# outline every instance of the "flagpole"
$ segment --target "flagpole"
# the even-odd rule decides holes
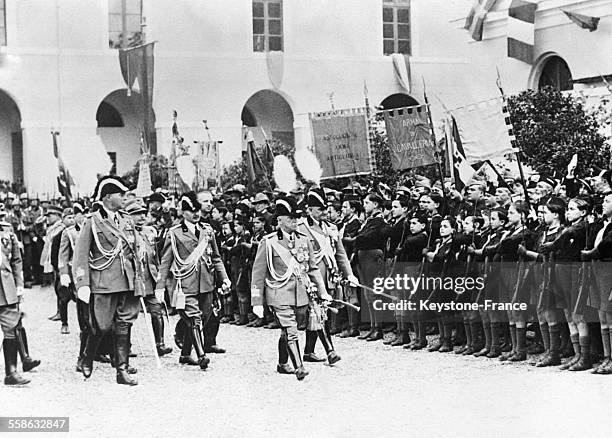
[[[425,103],[427,110],[428,119],[431,133],[431,138],[433,143],[436,160],[437,167],[440,177],[442,189],[442,195],[445,209],[449,209],[449,201],[446,193],[444,181],[444,175],[442,171],[441,157],[438,150],[434,127],[431,115],[431,110],[430,106],[426,92],[426,85],[423,77],[422,76],[423,86],[423,94]]]
[[[522,188],[523,186],[525,201],[530,212],[532,208],[527,190],[527,186],[524,174],[521,158],[521,152],[520,143],[518,139],[515,134],[516,153],[515,153],[520,176],[521,180]],[[502,97],[504,105],[506,105],[507,109],[507,100],[502,86],[500,73],[498,68],[496,67],[497,74],[497,78],[496,83]],[[514,130],[510,113],[508,111],[508,118]]]

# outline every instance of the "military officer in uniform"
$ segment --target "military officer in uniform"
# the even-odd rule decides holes
[[[21,314],[19,310],[19,304],[22,299],[24,287],[21,252],[17,238],[14,233],[4,229],[11,226],[8,223],[0,223],[0,326],[2,330],[4,339],[2,344],[5,363],[5,385],[25,385],[31,381],[23,377],[17,372],[17,357],[19,349],[19,344],[16,333],[20,324]]]
[[[207,224],[202,225],[198,224],[201,206],[194,192],[187,192],[180,198],[180,206],[183,216],[181,223],[171,228],[168,232],[164,246],[159,272],[156,291],[157,296],[163,291],[167,280],[170,276],[174,277],[174,287],[172,292],[170,305],[178,310],[182,320],[188,328],[185,334],[179,363],[191,365],[199,365],[201,369],[206,369],[210,361],[206,356],[206,351],[223,350],[215,345],[216,330],[208,330],[213,312],[213,293],[216,285],[215,273],[220,277],[224,290],[231,286],[218,250],[213,229]],[[192,345],[199,359],[194,360],[191,356]]]
[[[341,277],[348,278],[353,283],[358,283],[357,279],[353,274],[344,246],[340,240],[337,226],[322,219],[327,206],[327,196],[322,188],[313,188],[308,193],[306,198],[308,215],[298,222],[298,230],[309,238],[314,253],[315,259],[328,292],[332,295],[339,292]],[[333,350],[333,343],[331,337],[331,328],[328,319],[322,330],[306,330],[306,342],[304,352],[304,361],[311,362],[321,362],[326,360],[315,355],[315,345],[318,337],[326,349],[328,356]],[[334,359],[340,360],[339,356],[331,355]]]
[[[136,229],[135,235],[138,240],[137,244],[139,261],[142,267],[142,281],[144,282],[145,296],[143,297],[146,308],[150,314],[152,327],[158,356],[163,356],[172,352],[172,348],[165,346],[164,339],[164,323],[162,311],[162,302],[164,302],[164,296],[163,292],[157,296],[154,294],[158,272],[158,259],[156,253],[156,243],[157,233],[154,227],[144,225],[146,221],[147,208],[140,198],[131,199],[126,205],[125,210],[132,218]]]
[[[92,331],[88,338],[81,364],[83,374],[87,379],[91,376],[94,358],[102,338],[113,329],[115,367],[117,371],[117,383],[133,386],[138,382],[128,374],[131,326],[139,314],[139,302],[135,294],[134,233],[134,225],[130,218],[121,212],[128,189],[120,178],[108,175],[99,180],[94,191],[94,199],[100,202],[99,207],[85,223],[80,235],[73,261],[73,273],[79,299],[90,305],[92,324]]]
[[[76,244],[85,219],[84,212],[84,207],[79,203],[74,203],[72,209],[74,214],[75,221],[73,225],[66,228],[61,234],[58,255],[59,282],[62,287],[72,290],[74,295],[74,280],[72,274],[72,270],[73,260]],[[82,372],[81,364],[89,330],[90,321],[88,305],[81,300],[77,300],[76,304],[77,310],[77,318],[80,330],[80,341],[79,354],[76,368],[77,372]]]
[[[254,313],[261,318],[263,314],[263,304],[269,305],[282,331],[278,344],[279,362],[276,370],[282,374],[295,374],[298,380],[302,380],[309,374],[303,365],[298,342],[298,327],[305,327],[310,293],[316,293],[321,300],[331,300],[316,262],[310,238],[297,231],[297,220],[301,213],[294,198],[290,197],[282,197],[276,200],[276,215],[279,227],[278,231],[267,236],[261,241],[253,264],[251,288],[251,295]],[[293,368],[287,364],[289,357],[292,362]]]

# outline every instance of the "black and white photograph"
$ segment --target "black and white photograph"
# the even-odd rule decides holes
[[[0,0],[0,349],[5,371],[0,384],[0,434],[90,437],[479,437],[608,437],[612,377],[612,0]]]

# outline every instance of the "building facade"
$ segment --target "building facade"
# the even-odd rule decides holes
[[[537,86],[548,61],[564,60],[574,81],[612,73],[612,2],[608,0],[541,0],[536,17],[536,61],[533,66],[506,57],[506,22],[509,0],[499,0],[485,21],[483,41],[475,42],[462,27],[472,0],[30,0],[0,0],[0,179],[23,180],[31,193],[54,193],[57,167],[49,131],[59,130],[60,152],[82,193],[90,192],[96,173],[107,172],[112,160],[118,175],[132,168],[139,158],[142,113],[138,88],[129,96],[119,67],[118,48],[155,40],[153,111],[157,153],[169,153],[173,110],[177,110],[179,131],[187,143],[207,139],[203,119],[207,122],[212,139],[223,141],[220,151],[222,165],[240,158],[242,125],[251,126],[257,140],[265,135],[300,147],[312,144],[308,113],[336,108],[363,107],[365,83],[370,105],[397,106],[422,103],[424,82],[437,120],[443,117],[443,107],[451,108],[497,95],[495,80],[498,68],[508,93]],[[598,30],[590,33],[569,21],[559,8],[601,17]],[[399,61],[406,60],[408,81],[400,80],[394,70]]]

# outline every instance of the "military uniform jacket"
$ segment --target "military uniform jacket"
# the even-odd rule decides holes
[[[24,283],[23,281],[22,260],[17,238],[13,233],[5,231],[0,231],[0,306],[12,305],[18,302],[17,292],[16,294],[17,287],[23,287]]]
[[[215,272],[219,275],[221,281],[228,279],[228,277],[217,247],[214,231],[209,225],[195,225],[198,236],[188,230],[186,223],[182,222],[169,230],[165,242],[158,275],[157,289],[163,289],[168,278],[173,278],[177,283],[180,279],[180,286],[184,295],[192,295],[211,292],[215,289]],[[190,262],[188,267],[184,262]],[[193,252],[198,248],[198,253]],[[188,274],[183,276],[181,273]]]
[[[85,222],[75,249],[73,264],[73,275],[77,289],[86,286],[90,287],[92,293],[108,294],[129,291],[134,291],[135,268],[134,263],[134,226],[132,220],[119,211],[115,213],[119,225],[117,225],[103,209],[94,213]]]
[[[339,233],[337,227],[324,221],[317,223],[308,218],[304,218],[298,225],[300,232],[309,238],[312,247],[315,255],[315,259],[321,272],[322,277],[326,282],[329,287],[335,288],[336,284],[332,284],[331,276],[333,271],[346,277],[353,274],[344,246],[339,238]]]
[[[262,305],[265,301],[268,306],[304,306],[308,304],[307,281],[309,280],[315,284],[319,295],[326,289],[316,263],[312,246],[308,237],[298,231],[294,233],[294,240],[291,244],[280,230],[266,236],[259,245],[252,271],[251,294],[251,301],[253,306]],[[305,275],[309,278],[305,281],[299,277]],[[295,270],[299,270],[300,274],[296,275]]]
[[[80,232],[74,225],[62,231],[58,253],[58,261],[57,263],[59,274],[62,275],[66,274],[72,276],[72,265],[75,248]]]

